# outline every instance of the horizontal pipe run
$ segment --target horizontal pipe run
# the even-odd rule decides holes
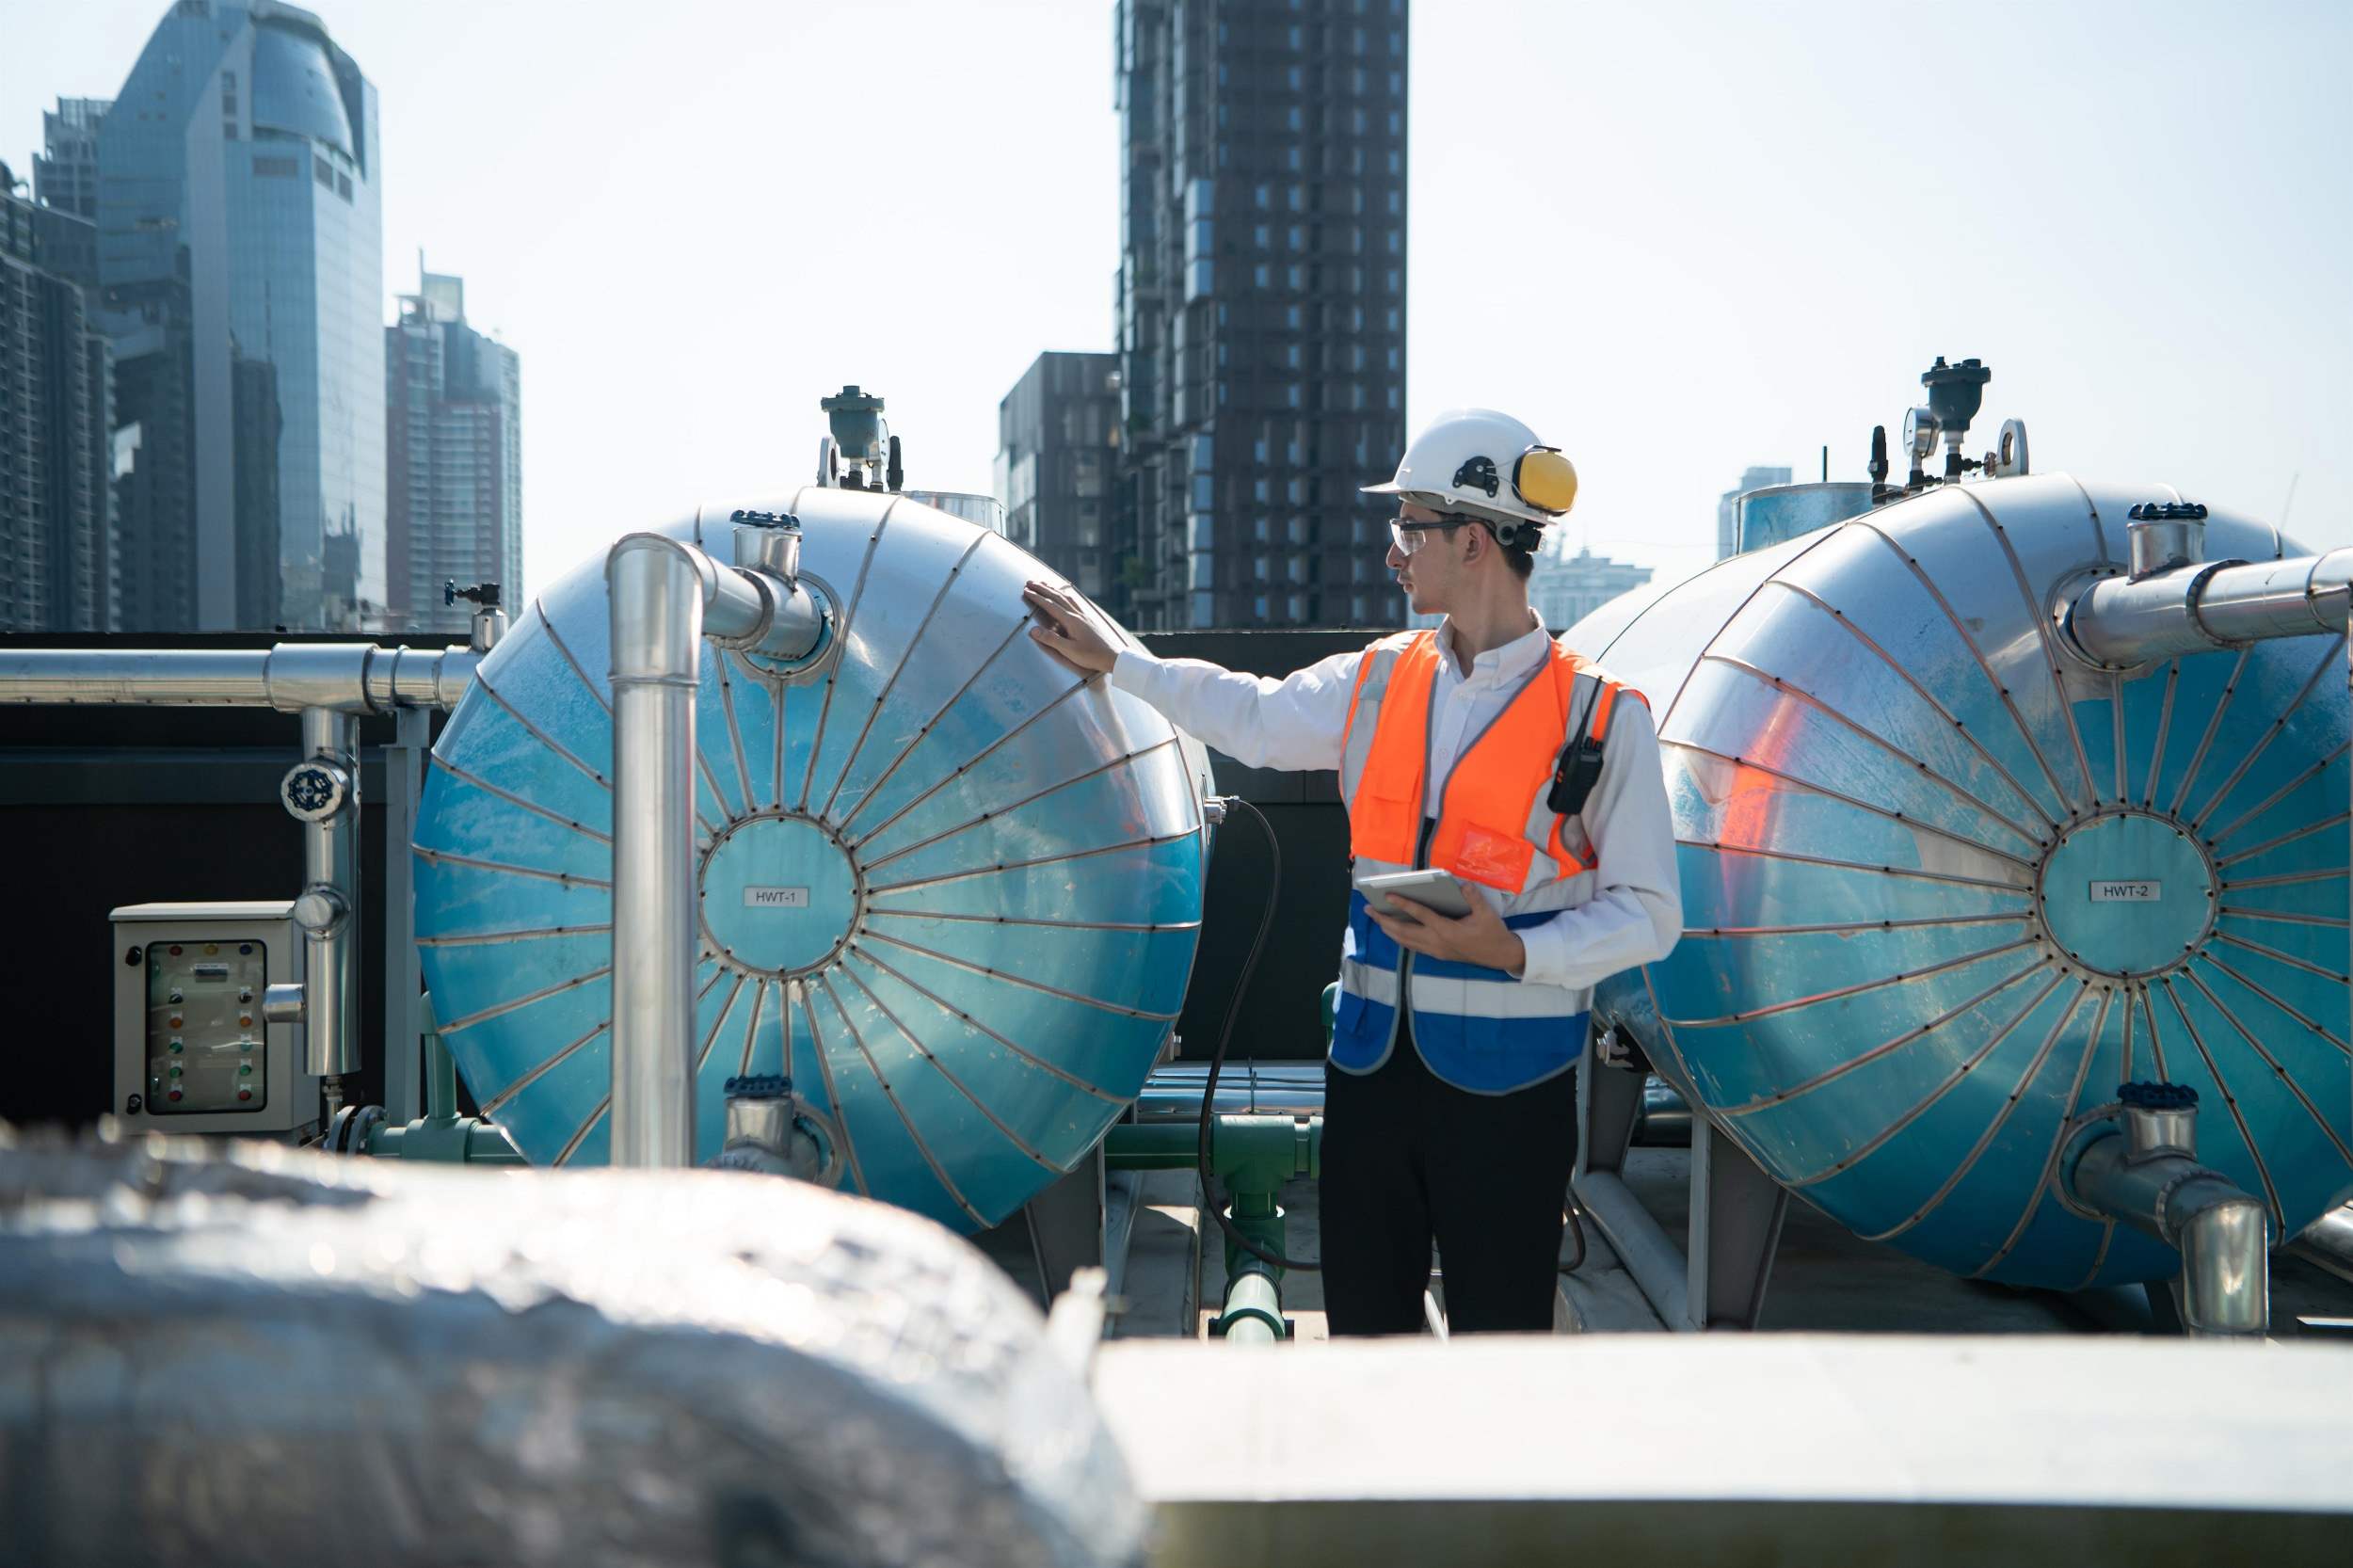
[[[1227,1066],[1221,1072],[1213,1114],[1257,1114],[1321,1115],[1323,1109],[1323,1065],[1320,1062],[1250,1063]],[[1207,1064],[1172,1064],[1154,1069],[1147,1078],[1135,1107],[1137,1122],[1180,1122],[1198,1126]]]
[[[357,644],[280,644],[268,649],[33,649],[0,652],[0,703],[44,705],[159,705],[262,708],[290,712],[316,707],[346,713],[384,712],[398,708],[453,708],[462,696],[482,655],[463,648],[425,650]]]
[[[2097,664],[2122,668],[2191,653],[2277,638],[2341,632],[2346,628],[2348,597],[2353,595],[2353,548],[2318,555],[2259,563],[2188,564],[2144,578],[2105,578],[2078,594],[2063,614],[2066,629],[2078,648]]]

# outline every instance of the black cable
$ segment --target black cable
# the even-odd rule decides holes
[[[1282,886],[1281,851],[1270,823],[1254,805],[1238,797],[1226,797],[1227,808],[1241,808],[1257,821],[1269,851],[1272,883],[1259,923],[1235,987],[1222,1030],[1210,1059],[1202,1099],[1196,1163],[1205,1206],[1232,1243],[1270,1265],[1288,1271],[1319,1272],[1320,1264],[1294,1260],[1259,1243],[1242,1232],[1225,1212],[1225,1204],[1217,1190],[1210,1164],[1214,1120],[1214,1092],[1243,1000],[1274,919]]]

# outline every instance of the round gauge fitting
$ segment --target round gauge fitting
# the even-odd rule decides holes
[[[290,814],[303,822],[320,822],[335,814],[350,800],[350,776],[340,765],[313,758],[296,764],[282,777],[280,792],[281,802]]]

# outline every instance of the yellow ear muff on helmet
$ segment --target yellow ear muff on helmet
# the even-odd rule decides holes
[[[1556,515],[1570,511],[1577,491],[1577,475],[1572,463],[1557,449],[1536,445],[1523,454],[1515,463],[1513,475],[1513,488],[1524,502],[1540,510]]]

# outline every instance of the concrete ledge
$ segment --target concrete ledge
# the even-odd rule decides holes
[[[1163,1562],[1441,1560],[1453,1564],[1521,1560],[1539,1544],[1677,1546],[1671,1558],[1772,1561],[1926,1560],[2103,1561],[2130,1545],[2141,1560],[2294,1560],[2353,1538],[2353,1355],[2343,1349],[2047,1337],[1544,1336],[1325,1345],[1317,1352],[1210,1363],[1197,1346],[1108,1344],[1095,1366],[1096,1400],[1148,1498],[1163,1511]]]

